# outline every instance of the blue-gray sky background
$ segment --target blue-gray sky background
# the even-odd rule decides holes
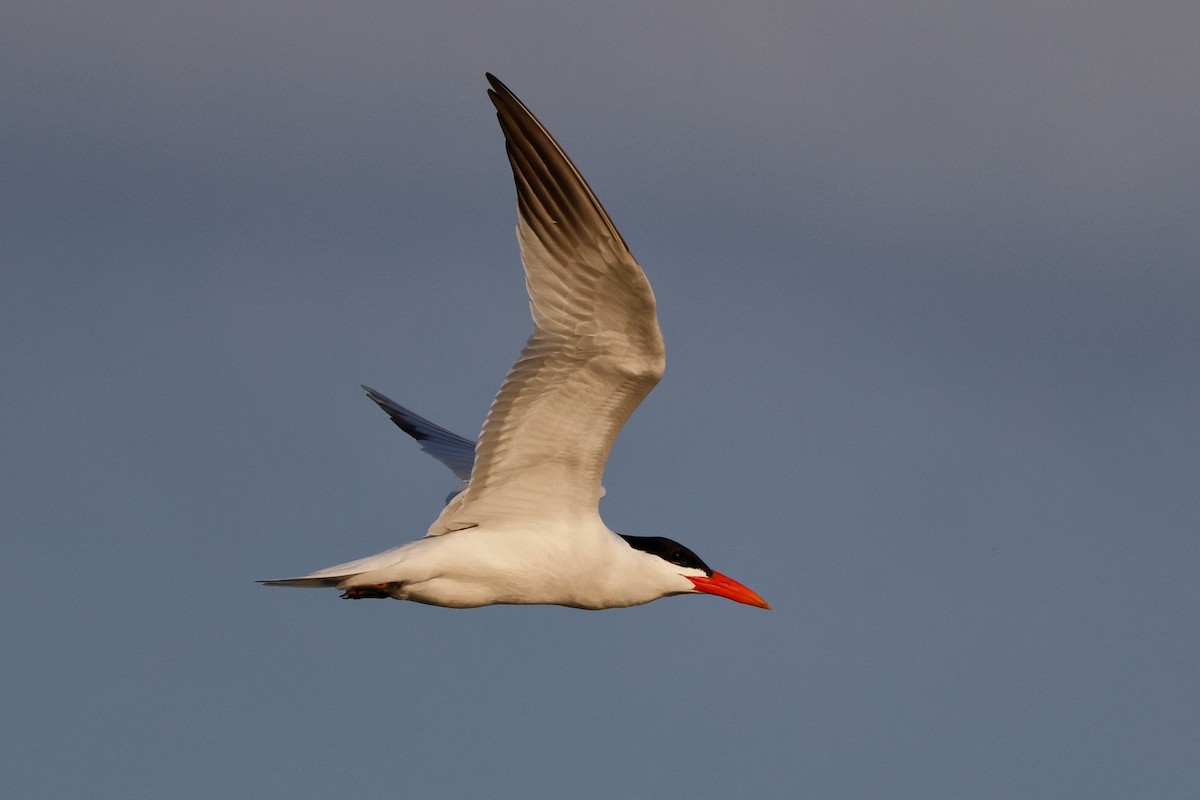
[[[1184,798],[1200,792],[1200,52],[1200,6],[1187,2],[546,2],[16,2],[0,9],[0,375],[0,563],[4,564],[0,794],[12,798],[421,797]],[[358,390],[365,382],[453,429],[472,435],[530,328],[514,236],[514,190],[482,74],[492,70],[536,111],[588,177],[652,279],[668,346],[668,375],[627,427],[609,464],[604,516],[620,532],[674,536],[775,604],[769,613],[710,598],[676,598],[621,612],[502,607],[462,612],[254,585],[370,553],[422,534],[452,482]]]

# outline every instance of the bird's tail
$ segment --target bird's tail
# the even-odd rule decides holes
[[[258,581],[261,585],[300,588],[345,588],[357,577],[394,563],[403,546],[372,556],[324,568],[302,576],[281,579],[263,580]]]
[[[268,580],[260,580],[256,582],[262,585],[298,588],[337,588],[342,581],[354,575],[353,574],[340,576],[302,577]]]

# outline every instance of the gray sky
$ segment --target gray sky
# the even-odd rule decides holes
[[[25,798],[406,797],[1120,798],[1193,796],[1200,785],[1200,314],[1200,6],[1187,2],[659,2],[17,3],[0,10],[0,316],[3,633],[0,795]],[[609,463],[605,520],[622,533],[670,535],[771,601],[771,614],[711,598],[677,598],[600,614],[557,608],[439,609],[253,585],[380,550],[423,533],[453,481],[360,393],[365,382],[453,429],[472,435],[530,328],[514,236],[514,191],[483,77],[492,70],[540,115],[600,195],[654,284],[669,352],[667,377],[630,422]]]

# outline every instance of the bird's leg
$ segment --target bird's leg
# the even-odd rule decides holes
[[[389,590],[392,585],[391,583],[385,583],[369,586],[349,587],[341,596],[342,599],[383,599],[392,597]]]

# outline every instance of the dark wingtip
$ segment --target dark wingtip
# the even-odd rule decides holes
[[[401,407],[385,395],[365,385],[361,385],[370,399],[378,405],[400,429],[417,441],[422,441],[431,437],[428,433],[413,425],[411,421],[405,417]]]
[[[529,116],[533,116],[516,95],[500,80],[490,73],[484,73],[491,87],[488,91],[489,98],[498,111],[507,106],[511,109],[513,105],[525,111]]]
[[[388,409],[389,400],[386,396],[366,385],[360,385],[370,399],[390,414],[391,413]]]

